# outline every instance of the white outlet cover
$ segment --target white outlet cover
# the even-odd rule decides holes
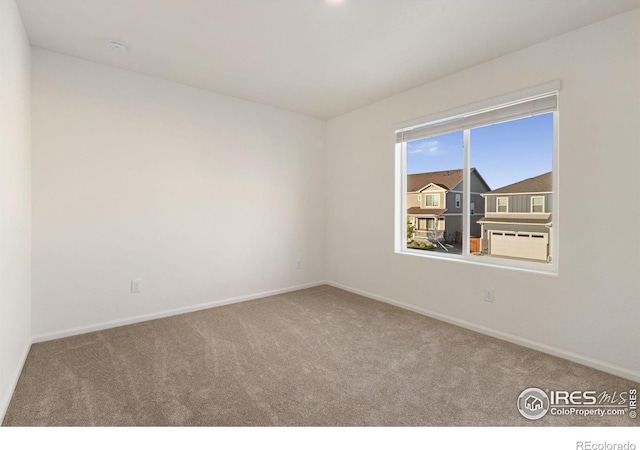
[[[485,289],[484,292],[484,300],[487,302],[494,302],[495,298],[493,289]]]

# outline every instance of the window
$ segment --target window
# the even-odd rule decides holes
[[[452,258],[486,264],[551,272],[556,272],[557,230],[553,227],[557,220],[556,194],[557,178],[557,137],[559,82],[553,82],[524,91],[495,98],[402,125],[396,131],[396,161],[398,172],[396,211],[396,252],[432,258]],[[419,211],[407,207],[409,197],[434,186],[445,189],[446,200],[453,201],[455,208],[444,209],[439,222],[428,218],[424,225],[427,229],[436,231],[422,236],[436,245],[432,252],[417,252],[407,245],[406,225]],[[426,208],[440,208],[442,201],[439,194],[424,193]]]
[[[508,211],[508,197],[498,197],[496,200],[496,212],[501,213],[507,213]]]
[[[432,230],[436,229],[436,220],[438,219],[432,218],[421,218],[417,219],[417,230]]]
[[[535,196],[531,197],[531,212],[534,213],[543,213],[544,211],[544,197],[542,196]]]
[[[440,205],[440,195],[438,194],[426,194],[425,197],[425,201],[426,207],[439,207]]]

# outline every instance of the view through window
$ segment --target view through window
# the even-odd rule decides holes
[[[464,117],[459,121],[464,128],[436,135],[427,126],[414,128],[398,134],[398,141],[402,143],[405,210],[406,249],[411,251],[432,252],[444,254],[506,261],[524,261],[546,264],[553,263],[553,177],[555,96],[552,100],[544,99],[542,106],[533,104],[534,114],[522,114],[512,119],[509,113],[497,112],[497,120],[490,118],[488,124],[482,123],[483,118],[472,120]],[[433,126],[434,131],[456,129],[457,121],[446,121]]]

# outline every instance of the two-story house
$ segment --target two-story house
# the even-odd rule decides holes
[[[415,229],[413,240],[433,240],[437,239],[441,241],[462,243],[463,216],[463,169],[458,169],[407,175],[407,220]],[[485,201],[481,194],[491,189],[476,169],[470,169],[471,191],[470,207],[471,211],[471,236],[480,236],[481,228],[476,221],[484,215],[485,207]]]
[[[552,173],[548,172],[483,194],[486,201],[486,209],[485,216],[480,221],[483,252],[490,255],[545,261],[549,262],[551,253],[552,212]]]

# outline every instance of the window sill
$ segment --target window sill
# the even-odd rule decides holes
[[[558,276],[558,268],[557,263],[549,264],[514,259],[494,258],[490,256],[464,255],[452,254],[445,254],[432,251],[408,249],[395,250],[396,254],[429,259],[450,261],[484,267],[512,270],[517,271],[545,275]]]

